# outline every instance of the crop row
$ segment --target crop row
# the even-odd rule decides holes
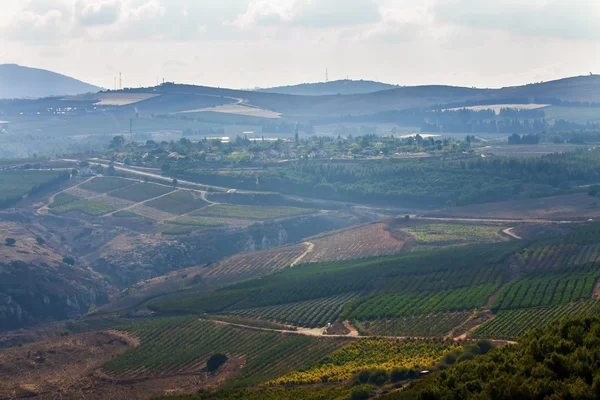
[[[471,334],[472,337],[481,338],[506,339],[513,339],[518,337],[531,328],[541,327],[551,321],[567,317],[573,317],[585,315],[591,315],[597,313],[599,304],[597,300],[589,300],[563,304],[559,306],[530,308],[515,310],[500,310],[495,318],[481,326]]]
[[[574,244],[561,244],[557,245],[549,245],[526,249],[516,255],[517,262],[526,270],[559,268],[571,265],[579,265],[600,260],[600,244],[581,246]]]
[[[172,188],[150,183],[137,183],[139,184],[130,185],[112,192],[110,194],[111,196],[135,202],[140,202],[164,195],[175,190]]]
[[[369,335],[398,336],[435,337],[440,336],[444,336],[463,323],[470,317],[471,312],[455,312],[453,313],[443,313],[427,315],[421,315],[390,319],[384,319],[371,321],[359,322],[365,332]]]
[[[540,271],[532,273],[509,283],[502,289],[492,307],[494,310],[501,309],[508,309],[525,308],[537,306],[556,305],[567,302],[590,298],[597,278],[600,274],[600,266],[594,263],[589,263],[575,268],[547,271]]]
[[[330,381],[345,381],[362,370],[375,368],[389,371],[400,368],[423,369],[431,367],[441,360],[445,355],[460,348],[457,344],[446,342],[420,341],[409,342],[393,341],[378,339],[364,339],[346,346],[331,354],[320,362],[302,371],[295,371],[267,383],[267,385],[312,384]]]
[[[145,204],[149,207],[173,214],[178,215],[186,214],[190,212],[206,206],[208,203],[202,199],[201,194],[198,192],[187,190],[179,190],[172,193],[154,200],[152,200]]]
[[[121,329],[136,335],[140,340],[140,346],[117,357],[102,367],[105,372],[117,378],[131,378],[201,373],[207,359],[214,353],[223,353],[233,357],[244,358],[245,366],[240,376],[236,377],[236,384],[245,385],[273,379],[293,370],[307,366],[315,362],[325,355],[343,346],[347,342],[343,339],[323,339],[299,335],[285,335],[277,333],[243,329],[227,325],[222,325],[192,317],[178,317],[157,320],[132,326],[126,326]]]
[[[59,171],[33,170],[4,170],[0,172],[0,208],[8,207],[17,203],[23,196],[37,193],[62,181],[67,181],[70,177],[69,172]]]
[[[500,233],[501,228],[495,226],[464,224],[433,224],[426,223],[422,224],[416,224],[402,229],[410,234],[417,240],[417,245],[432,246],[442,246],[457,245],[475,243],[490,243],[506,241],[509,240]]]
[[[289,323],[296,326],[308,327],[312,328],[325,326],[329,322],[333,322],[338,318],[344,307],[357,294],[347,294],[333,297],[273,306],[238,310],[231,313],[246,317],[260,318],[285,323]]]
[[[98,193],[108,193],[131,185],[135,183],[135,181],[116,177],[96,177],[91,180],[78,186],[79,188],[90,191]]]
[[[236,255],[208,267],[203,275],[206,281],[221,282],[235,280],[249,279],[275,272],[287,267],[305,251],[305,245],[298,245],[294,246],[288,246],[277,249]]]
[[[355,319],[360,321],[403,317],[415,315],[471,310],[484,306],[497,286],[493,284],[487,284],[478,286],[438,292],[416,292],[398,295],[388,294],[377,295],[373,297],[359,299],[349,304],[342,314],[341,318]]]

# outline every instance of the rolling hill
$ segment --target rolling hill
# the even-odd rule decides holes
[[[334,95],[345,95],[369,93],[392,89],[399,86],[374,81],[364,80],[347,80],[341,80],[326,82],[308,83],[261,89],[257,89],[258,92],[311,96]]]
[[[14,64],[4,64],[0,66],[0,98],[7,99],[34,98],[38,98],[62,95],[72,95],[90,92],[98,92],[101,88],[86,83],[64,75],[49,71],[40,69],[26,67]]]

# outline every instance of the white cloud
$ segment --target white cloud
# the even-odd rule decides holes
[[[121,8],[121,4],[118,0],[100,1],[87,1],[79,0],[76,5],[77,11],[77,16],[80,24],[85,26],[108,25],[115,23],[119,19]]]

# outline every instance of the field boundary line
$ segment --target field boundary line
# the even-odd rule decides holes
[[[300,263],[307,255],[313,252],[315,245],[314,243],[310,242],[304,242],[305,245],[307,245],[307,248],[304,253],[303,253],[298,257],[294,260],[292,262],[289,267],[293,267]]]

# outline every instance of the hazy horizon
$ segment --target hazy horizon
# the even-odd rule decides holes
[[[419,2],[383,0],[232,0],[205,0],[201,3],[187,0],[40,0],[20,1],[8,0],[4,6],[5,17],[0,23],[0,62],[50,70],[105,88],[113,88],[115,76],[122,72],[124,87],[152,86],[163,79],[180,83],[243,89],[262,88],[324,81],[326,68],[331,81],[340,79],[371,80],[406,86],[435,84],[486,88],[511,86],[600,72],[600,57],[596,50],[600,44],[600,3],[589,0],[572,1],[534,0],[496,2],[467,0],[427,0]]]

